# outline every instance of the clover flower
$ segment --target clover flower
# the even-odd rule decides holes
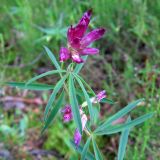
[[[67,35],[67,39],[68,43],[67,44],[67,48],[63,47],[61,47],[60,52],[60,62],[67,61],[65,60],[71,59],[75,62],[78,63],[82,63],[83,61],[84,60],[80,57],[82,56],[87,55],[92,55],[97,54],[99,53],[99,49],[95,48],[92,48],[88,47],[91,43],[99,39],[104,35],[105,31],[105,29],[103,28],[99,28],[92,31],[85,35],[84,35],[88,27],[90,20],[92,12],[92,10],[88,10],[88,11],[84,13],[84,14],[77,25],[74,28],[71,24],[71,26],[68,30]]]
[[[72,114],[71,106],[70,105],[66,105],[61,111],[63,114],[63,121],[65,122],[67,122],[71,121],[73,117]]]

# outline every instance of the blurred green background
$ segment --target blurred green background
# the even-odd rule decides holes
[[[114,106],[103,105],[101,109],[102,111],[101,118],[107,117],[120,109],[133,100],[144,97],[147,100],[133,112],[132,116],[135,117],[154,110],[156,113],[153,118],[142,125],[133,129],[130,135],[125,160],[156,160],[160,159],[160,143],[159,139],[160,113],[160,47],[160,0],[86,0],[82,1],[78,0],[5,0],[1,0],[0,7],[0,159],[63,159],[78,159],[78,157],[70,147],[69,139],[72,139],[74,127],[73,123],[67,124],[63,124],[60,114],[44,136],[40,137],[40,131],[42,127],[42,120],[44,107],[50,93],[44,92],[20,90],[16,88],[12,88],[4,85],[4,82],[11,81],[23,82],[40,73],[53,69],[53,67],[48,58],[44,53],[43,45],[48,46],[58,59],[59,50],[61,45],[66,45],[66,32],[68,27],[72,24],[76,24],[86,10],[93,8],[93,14],[89,30],[102,26],[106,28],[107,32],[103,39],[99,40],[94,45],[100,49],[100,55],[96,56],[90,56],[81,73],[96,92],[100,90],[105,89],[109,98],[117,102]],[[97,141],[101,149],[105,159],[114,160],[117,154],[119,134],[108,137],[104,136]],[[51,84],[55,84],[57,77],[53,77],[43,78],[40,82]]]

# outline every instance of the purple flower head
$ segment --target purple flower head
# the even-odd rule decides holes
[[[74,142],[76,146],[77,147],[78,147],[81,141],[82,136],[81,135],[78,129],[76,129],[74,135]]]
[[[61,111],[63,114],[63,121],[66,122],[70,122],[68,121],[72,120],[73,116],[72,115],[71,106],[70,105],[66,105]]]
[[[84,14],[78,23],[75,27],[71,26],[68,30],[67,35],[67,42],[68,40],[67,48],[61,47],[60,52],[60,61],[62,62],[67,60],[71,58],[74,62],[78,63],[82,63],[83,61],[84,60],[80,57],[86,55],[92,55],[100,53],[98,52],[100,51],[96,48],[92,48],[88,47],[91,43],[99,39],[104,35],[105,31],[105,29],[103,28],[96,29],[92,31],[85,35],[84,35],[88,27],[88,23],[89,24],[92,12],[92,10],[88,10],[88,11],[84,13]]]
[[[106,91],[104,90],[100,92],[99,92],[96,97],[99,103],[103,98],[106,98]]]

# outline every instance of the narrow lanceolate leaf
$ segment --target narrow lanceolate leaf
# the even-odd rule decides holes
[[[124,116],[136,107],[140,102],[144,101],[144,99],[140,99],[138,100],[133,102],[129,104],[118,112],[105,121],[105,122],[96,129],[95,132],[97,132],[101,130],[103,130],[109,126],[112,122]]]
[[[96,95],[90,86],[86,83],[84,79],[77,74],[76,74],[72,73],[79,78],[88,89],[93,96],[97,96]]]
[[[79,110],[79,106],[77,101],[75,89],[74,85],[73,76],[74,75],[70,74],[69,79],[69,94],[70,102],[72,110],[74,120],[78,129],[79,129],[79,130],[82,135],[82,126],[80,114]]]
[[[73,74],[79,78],[83,84],[87,87],[89,92],[90,92],[91,96],[97,97],[96,96],[96,94],[95,93],[90,86],[91,85],[88,85],[82,77],[77,74],[73,73]],[[100,109],[100,103],[98,102],[97,104]]]
[[[129,128],[124,130],[123,130],[121,134],[119,146],[118,151],[118,160],[123,160],[125,154],[128,138],[130,129]],[[131,121],[131,120],[130,116],[129,116],[126,122],[127,123]]]
[[[63,103],[64,96],[64,92],[62,92],[60,96],[58,98],[55,105],[54,106],[49,115],[47,119],[46,120],[45,125],[44,123],[44,128],[42,130],[41,134],[45,133],[44,132],[48,127],[54,119],[59,110]]]
[[[94,152],[96,159],[97,160],[103,160],[102,154],[101,153],[94,139],[92,137],[92,141]]]
[[[83,160],[85,160],[88,149],[90,144],[91,138],[90,136],[87,140],[87,141],[83,148],[81,158]]]
[[[59,81],[55,86],[55,87],[49,99],[44,112],[44,121],[46,121],[48,114],[53,103],[57,94],[62,87],[67,77],[67,75],[65,76],[61,79]]]
[[[107,98],[104,98],[99,102],[104,103],[113,104],[115,103],[111,100]]]
[[[49,71],[39,75],[35,77],[34,77],[27,82],[26,81],[26,85],[30,84],[37,80],[46,76],[58,73],[67,72],[64,70],[52,70],[54,71]]]
[[[84,64],[85,63],[79,63],[81,64],[77,64],[73,72],[77,74],[79,73],[82,68]],[[81,58],[85,61],[86,61],[88,56],[84,56]]]
[[[47,54],[54,65],[57,69],[58,70],[62,69],[61,68],[54,55],[48,47],[44,46],[45,49]]]
[[[106,128],[97,132],[94,133],[97,135],[108,135],[120,132],[126,129],[129,129],[137,125],[142,123],[153,116],[154,113],[149,113],[147,114],[146,114],[137,118],[136,119],[126,123],[127,124],[118,125],[112,126],[114,125],[107,127],[109,128]]]
[[[37,90],[47,90],[54,89],[54,86],[53,85],[41,84],[40,83],[30,84],[26,86],[26,83],[16,82],[7,82],[8,85],[13,87],[17,87],[21,89]]]
[[[90,98],[83,84],[80,79],[76,76],[75,77],[80,86],[82,90],[88,105],[89,113],[91,118],[91,122],[95,121],[94,120],[94,114],[91,101],[90,102]]]
[[[83,147],[79,145],[80,146],[76,146],[74,142],[71,140],[71,144],[74,149],[82,155]],[[88,152],[86,154],[86,159],[89,160],[95,160],[94,155],[92,153]]]

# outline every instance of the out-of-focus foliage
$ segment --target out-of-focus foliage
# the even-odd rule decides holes
[[[159,45],[160,41],[160,13],[160,0],[149,0],[89,0],[80,1],[76,0],[72,1],[68,0],[38,0],[34,1],[28,0],[1,0],[0,9],[0,70],[0,99],[7,96],[22,97],[22,93],[25,98],[32,99],[39,97],[45,102],[48,98],[48,92],[29,92],[27,95],[18,89],[5,88],[2,82],[11,81],[24,81],[36,75],[52,69],[48,58],[43,52],[43,45],[48,45],[58,58],[59,49],[61,45],[66,45],[66,29],[71,24],[75,24],[85,10],[89,8],[93,8],[93,18],[90,25],[90,29],[101,26],[106,27],[107,33],[105,37],[96,44],[101,50],[100,56],[90,57],[86,69],[81,71],[85,78],[90,80],[90,84],[94,83],[95,91],[104,88],[108,91],[109,99],[113,99],[116,103],[112,108],[106,104],[102,108],[102,115],[108,116],[118,110],[120,106],[125,106],[127,102],[138,98],[145,97],[146,101],[139,106],[139,110],[133,112],[136,117],[145,112],[156,111],[155,117],[140,128],[132,131],[129,138],[126,159],[130,160],[131,156],[133,160],[142,159],[159,159],[160,156],[157,147],[159,144],[158,134],[159,134],[158,120],[160,101],[159,95],[160,79],[160,49]],[[66,126],[67,130],[62,126],[61,121],[55,124],[50,128],[44,137],[39,137],[44,103],[25,103],[25,108],[17,119],[17,109],[10,109],[6,111],[6,101],[0,101],[1,112],[0,123],[0,133],[1,137],[0,142],[2,149],[9,151],[14,158],[19,159],[30,157],[28,150],[37,148],[49,150],[56,150],[62,155],[68,151],[67,159],[71,152],[68,148],[69,142],[66,140],[73,137],[72,125]],[[100,138],[97,143],[100,144],[100,148],[107,159],[112,159],[117,153],[117,144],[119,137],[115,138]],[[56,78],[53,77],[40,80],[54,86]],[[71,127],[71,133],[66,131]],[[19,103],[14,104],[19,107]]]

